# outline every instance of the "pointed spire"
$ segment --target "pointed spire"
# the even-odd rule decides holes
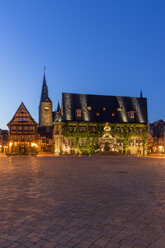
[[[45,68],[47,67],[44,67],[44,72],[43,83],[41,95],[41,100],[39,101],[44,102],[51,102],[51,101],[48,95],[48,89],[46,81],[45,72]]]
[[[58,100],[57,111],[55,111],[59,113],[60,111],[60,105]]]
[[[141,89],[140,94],[140,98],[143,98],[143,94]]]

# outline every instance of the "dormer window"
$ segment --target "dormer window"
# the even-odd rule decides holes
[[[76,112],[76,117],[80,118],[82,113],[82,110],[81,109],[77,109]]]
[[[90,106],[87,107],[88,110],[92,110],[92,107]]]
[[[118,112],[121,112],[122,110],[121,106],[120,108],[119,106],[117,109]]]
[[[102,110],[105,111],[106,111],[106,107],[103,107]]]
[[[134,119],[135,111],[130,111],[129,114],[130,119]]]

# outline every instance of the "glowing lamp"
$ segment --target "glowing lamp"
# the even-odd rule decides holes
[[[11,141],[9,144],[10,148],[13,144]]]
[[[32,148],[33,147],[37,147],[36,148],[39,146],[35,143],[31,143]]]

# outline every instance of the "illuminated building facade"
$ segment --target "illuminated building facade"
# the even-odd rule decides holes
[[[147,139],[148,135],[147,112],[147,99],[142,97],[142,93],[140,97],[128,97],[108,96],[96,95],[80,94],[62,93],[62,104],[60,114],[61,120],[54,121],[54,129],[62,129],[60,132],[60,140],[62,140],[60,149],[57,153],[56,144],[56,131],[54,134],[54,144],[55,154],[64,153],[89,154],[101,151],[106,151],[126,154],[143,155],[147,154]],[[59,147],[59,140],[58,145]]]
[[[9,151],[11,152],[15,152],[22,149],[31,149],[31,147],[37,147],[37,129],[38,125],[31,116],[29,112],[25,106],[22,102],[12,119],[7,125],[9,129]]]
[[[165,122],[163,120],[159,120],[154,122],[149,125],[150,132],[150,136],[148,140],[148,147],[149,153],[165,153]]]
[[[39,108],[39,134],[43,131],[42,138],[49,142],[45,142],[45,147],[50,146],[55,155],[66,154],[90,154],[98,152],[112,152],[124,154],[145,155],[147,154],[148,122],[147,105],[147,99],[143,97],[141,92],[140,97],[127,97],[109,96],[84,94],[62,93],[61,109],[59,103],[56,112],[52,112],[52,102],[48,95],[48,88],[46,83],[45,74],[44,77],[40,103]],[[39,145],[43,148],[43,143]]]
[[[56,155],[65,154],[90,154],[98,152],[105,152],[118,153],[130,155],[147,155],[148,127],[147,99],[143,97],[141,92],[140,97],[125,97],[101,95],[62,93],[61,108],[59,102],[56,111],[53,111],[53,105],[48,93],[48,89],[44,72],[43,82],[39,107],[39,127],[22,102],[11,121],[8,123],[9,133],[9,151],[18,150],[18,147],[34,147],[39,151],[46,151],[52,152]]]

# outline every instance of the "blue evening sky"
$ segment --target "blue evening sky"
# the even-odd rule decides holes
[[[61,99],[61,92],[87,93],[126,96],[139,96],[141,88],[143,91],[143,95],[148,98],[149,121],[152,122],[161,118],[165,119],[165,0],[0,0],[0,128],[6,128],[6,125],[14,115],[22,100],[35,120],[38,121],[38,108],[41,91],[43,75],[43,67],[47,66],[46,76],[50,98],[52,99],[54,110],[57,105],[57,101]]]

